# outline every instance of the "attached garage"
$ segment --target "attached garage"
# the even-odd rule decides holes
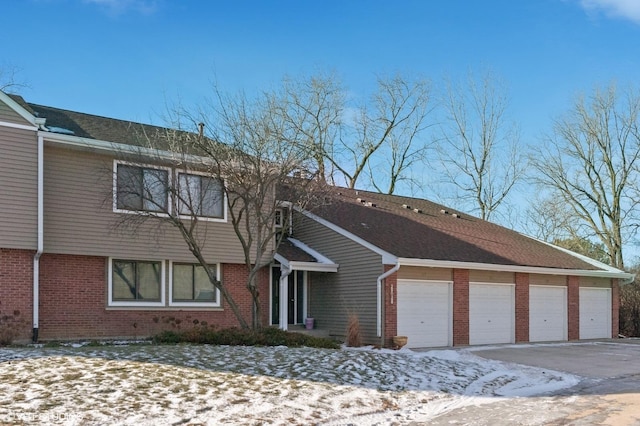
[[[611,322],[611,312],[612,308],[611,295],[611,289],[605,288],[579,287],[579,319],[580,323],[579,330],[580,339],[611,338],[612,331]]]
[[[397,287],[397,329],[398,335],[408,336],[408,347],[416,348],[421,347],[439,347],[452,345],[452,282],[441,282],[414,280],[398,280]]]
[[[531,342],[550,341],[560,341],[567,340],[567,288],[558,286],[538,286],[532,285],[529,289],[529,339]]]
[[[469,287],[469,341],[470,345],[487,344],[511,343],[515,341],[514,325],[515,321],[515,284],[471,283]]]

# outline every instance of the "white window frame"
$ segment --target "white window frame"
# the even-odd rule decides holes
[[[108,257],[108,307],[164,307],[166,304],[165,294],[166,294],[165,288],[166,276],[166,263],[164,260],[152,259],[145,259],[121,257],[113,258],[115,257]],[[113,260],[128,260],[138,262],[159,262],[161,266],[160,289],[160,301],[145,302],[139,301],[113,301]]]
[[[221,307],[221,297],[220,290],[215,286],[216,294],[216,302],[187,302],[183,301],[175,302],[173,300],[173,267],[174,263],[183,264],[188,264],[197,265],[197,263],[191,262],[177,262],[169,261],[169,306],[174,307]],[[221,270],[220,263],[215,264],[216,270],[216,276],[220,281],[222,276],[220,274]]]
[[[222,201],[223,205],[223,214],[221,218],[204,216],[197,216],[199,221],[218,222],[227,222],[227,194],[224,188],[225,183],[224,179],[220,179],[222,182],[223,187],[222,191],[223,199]],[[212,176],[206,172],[202,172],[190,170],[180,169],[175,169],[175,179],[176,185],[179,185],[179,175],[182,174],[206,177],[213,179],[218,179],[217,177]],[[193,218],[189,215],[180,214],[179,217],[180,219],[187,220]],[[180,201],[176,199],[176,209],[179,214],[179,207],[178,205]],[[176,191],[180,191],[179,187],[176,186]]]
[[[118,165],[132,166],[147,169],[160,170],[167,171],[167,182],[168,188],[172,188],[173,182],[173,178],[172,169],[169,167],[150,164],[130,162],[118,160],[114,160],[113,171],[113,183],[112,187],[113,193],[113,202],[112,207],[114,213],[134,214],[151,216],[168,217],[168,213],[144,210],[131,210],[118,208],[118,189],[117,185],[118,181]],[[167,210],[169,214],[172,212],[171,191],[167,190]]]

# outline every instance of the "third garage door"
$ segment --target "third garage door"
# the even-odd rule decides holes
[[[514,322],[515,318],[514,301],[514,284],[502,284],[474,283],[469,285],[469,344],[474,345],[481,344],[514,343]]]
[[[560,341],[567,340],[567,288],[555,286],[535,286],[530,286],[529,303],[529,339],[532,342],[549,341]]]
[[[398,280],[397,290],[397,327],[398,335],[408,336],[408,347],[434,347],[451,345],[451,336],[452,318],[451,314],[452,298],[452,283],[414,280]]]

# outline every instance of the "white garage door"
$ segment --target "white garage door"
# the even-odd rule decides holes
[[[532,342],[547,341],[558,341],[567,340],[567,288],[554,286],[530,286],[529,301],[529,339]]]
[[[514,343],[514,319],[515,315],[514,304],[514,285],[508,284],[481,284],[475,283],[470,285],[469,292],[469,341],[471,345],[481,344]]]
[[[439,282],[408,280],[398,280],[397,291],[397,327],[398,335],[408,336],[407,347],[427,347],[450,346],[452,333],[452,284],[447,282]]]
[[[580,325],[579,327],[580,339],[611,338],[611,290],[604,288],[593,288],[581,287],[579,290],[579,315]]]

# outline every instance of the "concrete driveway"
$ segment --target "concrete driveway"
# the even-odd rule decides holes
[[[513,399],[452,411],[434,420],[431,425],[469,424],[490,426],[519,424],[524,425],[552,424],[573,425],[640,425],[640,339],[608,340],[551,344],[528,344],[473,347],[466,349],[483,358],[565,372],[581,377],[580,383],[572,388],[563,390],[555,394],[536,397]]]

